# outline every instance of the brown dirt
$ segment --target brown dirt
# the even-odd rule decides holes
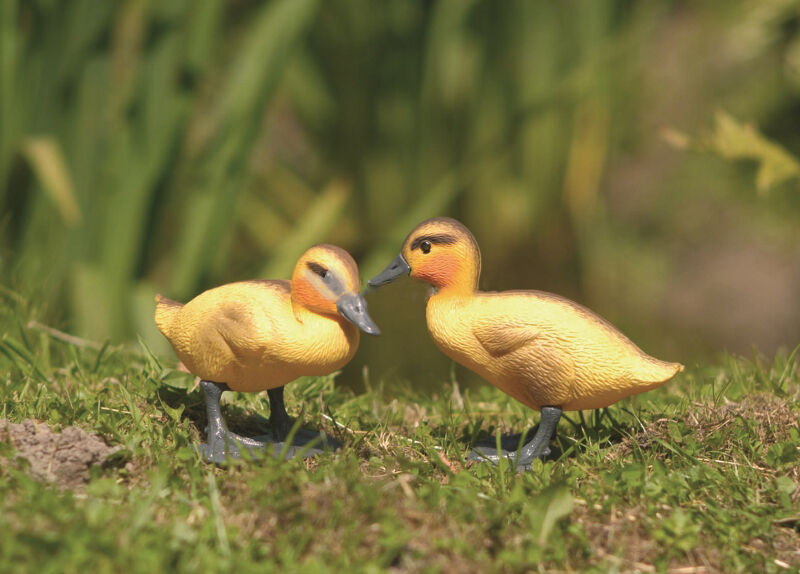
[[[0,465],[14,464],[14,460],[23,459],[28,461],[30,474],[38,479],[53,483],[60,488],[77,488],[89,481],[89,468],[95,465],[101,465],[120,447],[109,447],[99,435],[90,434],[78,428],[69,426],[60,432],[53,432],[46,424],[27,419],[20,424],[10,423],[4,419],[0,419],[0,440],[11,443],[16,451],[15,459],[0,459]]]
[[[485,538],[481,533],[482,525],[449,520],[444,508],[431,512],[419,504],[415,491],[415,476],[402,472],[391,479],[383,478],[374,480],[374,488],[382,490],[384,503],[404,529],[414,533],[397,552],[396,558],[385,570],[396,573],[417,572],[432,570],[450,574],[467,574],[486,571],[477,564],[471,563],[456,550],[438,546],[434,541],[469,539],[477,546],[490,550],[496,541]],[[380,539],[388,534],[379,522],[365,521],[359,527],[360,535],[359,544],[353,547],[343,541],[341,529],[324,527],[325,517],[347,509],[336,510],[350,495],[346,482],[333,482],[305,484],[286,495],[286,506],[299,514],[297,521],[303,521],[303,517],[320,517],[322,525],[303,552],[313,556],[322,548],[331,549],[350,547],[351,556],[356,562],[374,558],[381,547]],[[278,543],[285,528],[285,515],[280,509],[249,505],[242,506],[238,501],[246,500],[247,483],[229,481],[220,487],[222,498],[230,501],[223,504],[230,522],[237,525],[239,532],[270,546]],[[351,519],[356,522],[365,519],[360,513],[354,512]]]
[[[690,412],[688,417],[682,421],[695,431],[697,439],[702,442],[706,437],[738,419],[755,421],[755,439],[766,445],[789,439],[791,427],[798,428],[798,418],[789,406],[789,402],[769,394],[756,393],[738,402],[733,402],[717,407],[702,405]],[[631,452],[634,442],[641,448],[647,448],[657,438],[669,440],[669,425],[671,419],[663,418],[654,421],[647,426],[644,431],[632,437],[626,438],[612,450],[611,456],[627,456]]]
[[[790,439],[791,428],[798,428],[798,417],[791,407],[796,398],[782,399],[769,394],[756,393],[741,400],[716,407],[708,405],[697,405],[682,422],[690,426],[700,441],[739,419],[755,421],[753,439],[767,445]],[[578,508],[576,520],[583,525],[599,557],[608,556],[612,561],[619,560],[623,570],[642,571],[657,571],[656,567],[648,563],[657,550],[657,543],[638,527],[638,517],[645,513],[645,509],[635,508],[613,512],[610,517],[601,517],[585,508]],[[797,528],[797,520],[791,518],[776,524],[776,537],[771,545],[760,539],[753,539],[746,549],[755,553],[770,555],[773,562],[781,568],[792,568],[800,564],[800,532]],[[610,449],[612,457],[627,457],[636,445],[646,449],[658,438],[669,442],[669,425],[671,419],[664,418],[653,421],[643,431],[625,439]],[[691,552],[688,563],[697,565],[698,572],[719,572],[718,568],[712,565],[720,563],[712,547],[699,547]],[[800,486],[800,473],[795,467],[788,475]],[[612,549],[622,557],[615,557],[605,549]],[[795,492],[795,498],[800,494],[799,487]],[[669,567],[684,565],[676,562]]]

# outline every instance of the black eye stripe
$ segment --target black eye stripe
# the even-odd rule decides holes
[[[447,234],[432,234],[430,235],[425,235],[415,238],[411,244],[410,248],[412,251],[420,247],[423,241],[427,241],[433,244],[451,245],[457,243],[457,240],[455,236]]]
[[[317,263],[313,262],[307,262],[306,265],[313,272],[321,277],[325,277],[328,271],[325,267]]]

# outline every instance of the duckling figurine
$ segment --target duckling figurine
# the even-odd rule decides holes
[[[537,433],[521,450],[517,463],[520,469],[528,468],[535,458],[544,458],[550,454],[549,446],[563,410],[581,410],[605,407],[623,398],[661,386],[683,369],[682,365],[659,360],[649,356],[604,319],[578,304],[557,295],[531,290],[484,292],[478,290],[481,261],[479,247],[471,232],[457,220],[442,217],[426,220],[413,229],[404,241],[401,252],[387,268],[368,282],[369,287],[380,287],[405,274],[430,283],[435,289],[427,302],[426,315],[428,330],[435,343],[444,354],[470,369],[522,403],[542,413]],[[469,457],[497,461],[499,456],[516,456],[515,452],[502,452],[489,457],[485,450]]]
[[[208,461],[217,462],[239,457],[241,447],[253,451],[273,445],[275,454],[281,453],[292,423],[285,409],[282,387],[302,375],[326,375],[346,365],[356,352],[359,342],[359,329],[371,335],[379,335],[379,329],[368,314],[366,302],[359,293],[360,282],[356,263],[346,251],[333,245],[317,245],[305,251],[295,266],[291,280],[252,280],[227,284],[205,291],[184,305],[160,296],[156,297],[155,322],[188,370],[201,379],[200,385],[204,393],[208,418],[207,441],[198,448]],[[241,392],[267,391],[270,403],[270,422],[272,437],[261,440],[240,436],[228,430],[221,414],[220,397],[225,390]],[[296,454],[296,445],[287,448],[290,456]]]

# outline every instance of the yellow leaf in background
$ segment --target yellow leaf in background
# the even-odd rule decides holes
[[[572,217],[578,225],[587,223],[588,219],[595,211],[601,182],[607,159],[608,147],[609,114],[608,109],[597,103],[593,102],[583,104],[576,109],[574,131],[569,151],[564,178],[564,196]]]
[[[308,247],[323,240],[330,230],[335,226],[342,209],[351,192],[350,184],[338,180],[334,180],[326,186],[307,208],[302,218],[296,222],[293,230],[279,244],[274,246],[273,251],[274,255],[263,268],[260,277],[288,277],[291,273],[296,261]]]
[[[771,188],[792,178],[800,177],[800,164],[792,155],[779,145],[772,142],[759,133],[757,129],[749,124],[741,124],[731,116],[723,111],[718,111],[715,117],[715,128],[709,139],[708,144],[711,150],[725,158],[734,160],[745,159],[755,160],[759,164],[756,179],[758,191],[763,194]]]
[[[683,151],[689,150],[692,145],[691,137],[686,134],[685,133],[673,128],[663,128],[660,133],[661,138],[669,145],[676,149]]]
[[[45,191],[55,204],[62,218],[66,225],[73,226],[81,222],[82,218],[72,182],[63,155],[57,142],[51,137],[41,136],[43,137],[30,137],[24,142],[22,150],[33,172]]]

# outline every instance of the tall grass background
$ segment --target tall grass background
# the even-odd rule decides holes
[[[800,145],[800,2],[783,0],[633,2],[619,0],[422,2],[349,0],[168,0],[0,0],[0,251],[4,296],[36,301],[41,321],[102,342],[144,339],[154,350],[169,351],[151,322],[155,292],[184,300],[215,284],[250,277],[287,277],[299,253],[316,242],[335,242],[354,254],[366,279],[389,261],[412,226],[426,217],[451,214],[474,230],[483,251],[486,289],[535,288],[557,291],[599,310],[655,354],[690,362],[717,348],[745,351],[753,344],[767,352],[800,340],[800,199],[796,155]],[[372,312],[387,333],[381,341],[366,341],[346,376],[355,381],[371,372],[428,381],[448,376],[448,366],[423,335],[422,289],[392,286],[370,298]]]

